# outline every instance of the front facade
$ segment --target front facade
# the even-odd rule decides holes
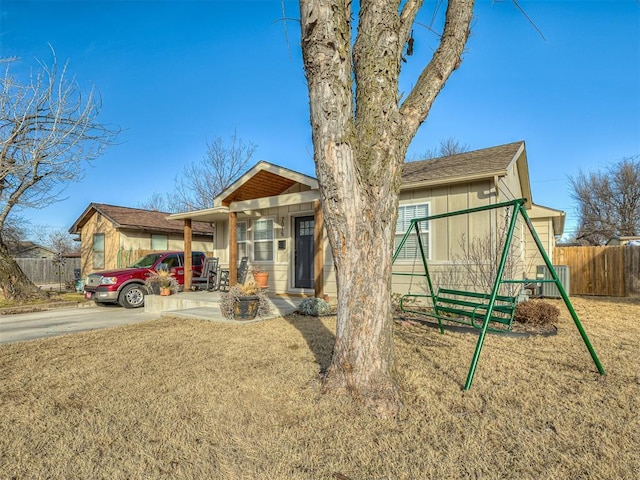
[[[317,182],[314,178],[265,162],[260,162],[216,198],[214,208],[171,215],[170,219],[184,221],[187,226],[193,221],[212,222],[215,228],[213,255],[219,257],[222,264],[232,269],[240,257],[247,256],[251,264],[270,273],[269,284],[271,292],[279,294],[332,295],[337,293],[331,253],[324,229]],[[551,256],[556,235],[560,235],[564,217],[562,212],[535,206],[531,202],[527,160],[524,141],[437,159],[407,163],[404,168],[396,236],[398,242],[406,231],[411,219],[508,201],[519,198],[527,198],[526,207],[536,228],[540,228],[547,253]],[[422,238],[429,263],[442,276],[451,275],[451,265],[468,263],[473,257],[478,244],[488,243],[484,246],[493,252],[504,234],[504,226],[510,212],[494,210],[477,214],[463,215],[429,222],[422,231]],[[523,224],[519,223],[514,236],[513,252],[518,261],[512,274],[518,278],[535,278],[535,267],[541,261],[534,252],[535,246]],[[416,244],[408,242],[396,261],[394,271],[412,272],[416,263]],[[407,276],[394,277],[394,291],[406,291],[412,279]],[[457,273],[457,283],[464,276]]]
[[[82,276],[95,271],[115,269],[129,265],[147,253],[154,251],[185,250],[182,223],[166,220],[168,213],[103,204],[91,203],[68,231],[72,234],[79,235],[81,244],[81,264]],[[197,223],[194,232],[193,250],[211,253],[213,246],[213,227],[209,224]]]
[[[211,222],[214,226],[214,256],[219,257],[220,265],[231,270],[236,266],[240,258],[247,256],[251,265],[269,273],[269,285],[272,292],[279,293],[313,295],[318,289],[335,293],[335,285],[331,285],[330,271],[332,264],[328,242],[324,233],[317,180],[300,173],[265,162],[260,162],[215,198],[215,206],[209,209],[170,215],[170,219],[174,220]]]

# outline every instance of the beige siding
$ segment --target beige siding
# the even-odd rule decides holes
[[[472,288],[463,268],[458,265],[464,256],[464,250],[477,239],[489,238],[498,252],[498,242],[505,235],[506,210],[492,210],[431,221],[430,227],[430,272],[435,281],[452,282],[461,288]],[[400,206],[429,202],[431,215],[482,206],[521,197],[521,192],[515,162],[506,177],[499,180],[499,196],[492,180],[400,191]],[[247,221],[247,251],[251,264],[253,256],[252,232],[254,222],[260,218],[274,218],[274,261],[259,266],[270,273],[269,284],[272,293],[313,295],[313,290],[297,290],[293,288],[293,263],[294,259],[293,230],[295,217],[313,215],[314,210],[312,202],[265,209],[255,213],[262,216],[248,217],[239,212],[238,222]],[[328,240],[325,234],[324,243],[324,292],[333,298],[337,293],[333,262]],[[216,221],[216,229],[214,255],[219,257],[222,265],[228,265],[228,221]],[[406,293],[410,286],[414,293],[427,291],[425,276],[393,276],[393,290],[397,293]],[[514,238],[514,252],[520,265],[531,260],[526,256],[530,249],[525,237],[523,224],[519,222]],[[415,262],[411,259],[399,261],[394,266],[394,272],[425,274],[421,261],[418,257]],[[295,184],[286,193],[296,193],[309,189]],[[524,266],[514,272],[514,278],[523,278]],[[284,240],[284,249],[278,249],[278,240]]]
[[[516,199],[523,197],[522,189],[520,184],[520,180],[518,174],[518,168],[517,163],[514,162],[509,168],[506,176],[500,177],[498,184],[499,195],[498,196],[498,202],[503,202]]]
[[[462,266],[472,245],[484,241],[492,251],[493,258],[499,258],[501,253],[500,242],[506,238],[507,220],[512,219],[513,209],[507,214],[506,208],[460,215],[430,221],[431,245],[431,258],[428,264],[429,272],[435,288],[440,284],[466,289],[477,289],[477,285],[472,285],[466,270]],[[403,191],[400,204],[412,204],[426,201],[430,203],[432,215],[468,209],[496,203],[496,196],[492,181],[484,181],[434,188],[430,190],[410,191]],[[414,293],[424,293],[428,290],[422,260],[418,257],[414,260],[397,261],[393,272],[415,275],[395,275],[393,279],[393,292],[398,293],[405,293],[410,290]],[[516,226],[512,243],[513,260],[511,269],[505,277],[520,279],[525,277],[525,260],[524,223],[520,220]],[[501,185],[502,190],[517,194],[508,199],[519,198],[520,191],[518,178],[507,178]],[[511,170],[510,177],[516,177],[515,165]],[[509,200],[503,197],[501,201]]]
[[[123,250],[151,250],[151,240],[152,234],[148,232],[143,232],[127,230],[121,230],[119,238],[120,240],[119,248]],[[212,236],[206,235],[192,235],[192,251],[198,251],[211,252],[213,249]],[[180,251],[184,249],[184,237],[183,233],[167,234],[159,232],[155,235],[166,235],[168,240],[167,245],[167,250],[173,250]]]
[[[94,265],[93,258],[93,240],[95,234],[104,234],[105,240],[105,262],[104,269],[115,268],[120,239],[120,235],[110,221],[95,212],[82,228],[81,235],[81,264],[82,274],[85,275],[97,269]]]
[[[86,275],[94,271],[120,268],[132,263],[145,253],[151,250],[151,233],[127,230],[120,231],[114,227],[112,223],[95,212],[83,226],[81,232],[81,262],[82,274]],[[96,268],[93,263],[93,236],[97,233],[105,234],[105,263],[104,268]],[[194,235],[191,248],[195,251],[201,251],[210,256],[212,252],[212,241],[210,236]],[[184,239],[183,234],[168,234],[168,250],[175,250],[180,251],[184,249]]]
[[[552,218],[541,218],[539,219],[532,219],[532,223],[536,232],[542,243],[552,263],[553,263],[553,253],[555,242],[553,231]],[[536,266],[545,264],[544,260],[537,247],[530,233],[527,230],[526,238],[527,278],[536,279]]]
[[[462,254],[463,248],[462,244],[467,245],[472,238],[485,236],[491,232],[492,219],[496,213],[486,212],[481,212],[470,215],[463,215],[430,221],[430,258],[434,261],[449,261]],[[494,195],[491,194],[491,183],[487,181],[426,189],[405,191],[401,194],[400,205],[416,204],[425,202],[430,204],[430,215],[434,215],[477,207],[493,203]]]
[[[314,295],[313,289],[306,290],[293,288],[294,235],[294,217],[309,216],[314,216],[313,203],[308,203],[264,209],[258,212],[259,217],[248,217],[242,214],[238,214],[238,222],[247,222],[247,252],[250,264],[254,263],[253,258],[253,228],[254,222],[262,218],[272,218],[274,222],[274,262],[260,262],[259,265],[262,270],[269,272],[269,287],[272,292],[280,294],[288,293],[295,294]],[[323,247],[324,251],[324,292],[331,296],[336,296],[336,287],[332,256],[327,236],[324,235]],[[214,255],[219,257],[222,266],[228,266],[228,221],[217,221],[216,226],[216,238]],[[308,190],[308,186],[301,188],[294,186],[285,193],[296,193],[300,191]],[[278,241],[284,241],[284,249],[278,249]]]

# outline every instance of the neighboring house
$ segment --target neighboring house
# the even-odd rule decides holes
[[[149,251],[184,250],[183,222],[167,220],[169,213],[95,203],[91,203],[80,216],[69,230],[70,233],[79,235],[81,243],[82,274],[87,275],[93,271],[119,268],[130,264]],[[212,252],[214,230],[210,223],[194,222],[193,229],[191,251]]]
[[[640,236],[620,236],[612,238],[607,242],[606,246],[640,246]]]
[[[317,180],[301,173],[261,161],[215,198],[214,208],[170,215],[171,220],[184,220],[186,227],[193,221],[213,222],[217,231],[213,254],[232,270],[241,256],[248,256],[250,262],[271,273],[269,283],[271,292],[279,294],[336,295],[336,286],[331,253],[324,228]],[[564,212],[532,204],[526,152],[524,141],[446,157],[404,164],[396,239],[401,239],[412,218],[448,212],[521,198],[528,198],[526,207],[549,255],[564,226]],[[507,212],[490,211],[477,216],[457,216],[441,221],[432,221],[423,235],[430,264],[443,271],[457,259],[461,258],[475,239],[499,237]],[[520,223],[514,244],[522,264],[517,278],[535,278],[535,266],[542,263],[524,226]],[[415,266],[415,249],[407,248],[397,261],[394,268],[410,272]],[[397,281],[394,276],[394,290],[406,291],[407,279]]]
[[[76,258],[74,253],[63,254],[61,259],[55,250],[43,246],[30,241],[20,241],[18,242],[8,242],[8,248],[9,254],[13,257],[20,268],[27,277],[36,284],[41,285],[75,280],[74,279],[75,270],[80,267],[80,259]]]
[[[543,245],[548,256],[553,261],[553,252],[556,245],[560,240],[564,231],[566,215],[564,211],[549,208],[534,204],[527,212]],[[535,267],[539,265],[544,265],[544,260],[535,245],[531,236],[527,236],[526,251],[527,259],[526,263],[527,267],[527,274],[528,278],[535,278]]]
[[[44,258],[51,259],[56,256],[56,252],[50,248],[42,246],[30,241],[20,241],[16,242],[11,242],[7,245],[10,256],[14,258]]]

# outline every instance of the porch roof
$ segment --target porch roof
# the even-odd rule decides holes
[[[260,161],[214,199],[214,207],[200,210],[173,214],[166,218],[171,220],[190,219],[196,221],[211,222],[227,220],[230,212],[237,212],[240,218],[261,216],[256,210],[308,202],[319,199],[318,184],[316,179],[295,171],[273,164],[264,161]],[[297,183],[309,189],[299,192],[285,193]]]

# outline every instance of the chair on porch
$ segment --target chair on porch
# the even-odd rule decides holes
[[[241,260],[238,267],[237,274],[237,283],[244,284],[248,270],[248,257],[244,256]],[[221,269],[220,276],[219,289],[226,291],[230,288],[229,269]]]
[[[200,276],[192,278],[192,288],[199,290],[204,287],[207,290],[213,290],[217,288],[218,274],[218,267],[219,257],[206,257],[204,261]]]

